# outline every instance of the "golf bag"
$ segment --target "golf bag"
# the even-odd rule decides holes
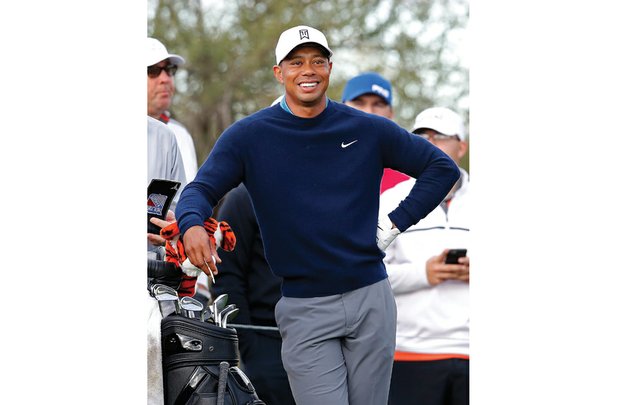
[[[164,393],[165,405],[266,405],[258,397],[253,386],[245,374],[238,368],[240,356],[236,329],[224,328],[193,318],[187,318],[174,313],[162,319],[161,330]]]

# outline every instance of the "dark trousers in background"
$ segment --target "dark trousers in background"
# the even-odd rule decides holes
[[[264,334],[261,332],[245,332],[252,335],[252,349],[248,351],[242,360],[244,371],[250,379],[260,399],[269,405],[295,405],[295,404],[286,373],[283,367],[281,359],[281,350],[282,342],[279,334],[275,333],[275,336],[269,336],[269,332]]]
[[[459,359],[445,359],[447,360],[423,361],[394,361],[388,405],[469,405],[469,360]]]

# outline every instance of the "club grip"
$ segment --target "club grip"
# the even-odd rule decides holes
[[[225,397],[226,385],[228,377],[229,367],[229,363],[225,361],[222,361],[219,366],[219,373],[217,393],[217,405],[225,405]]]

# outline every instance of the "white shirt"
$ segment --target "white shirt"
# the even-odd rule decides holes
[[[386,250],[384,261],[397,305],[397,325],[396,350],[403,352],[441,354],[469,354],[469,284],[461,281],[447,281],[431,287],[426,276],[426,261],[432,256],[437,256],[446,248],[469,248],[469,228],[471,219],[468,189],[468,174],[461,168],[463,182],[461,187],[454,194],[447,213],[439,206],[417,224],[402,232]],[[406,197],[413,186],[415,179],[409,179],[385,191],[380,198],[380,213],[384,214]]]
[[[193,180],[197,172],[197,160],[195,148],[192,136],[190,134],[184,126],[174,119],[170,119],[168,125],[174,133],[178,147],[182,156],[186,179],[188,183]]]

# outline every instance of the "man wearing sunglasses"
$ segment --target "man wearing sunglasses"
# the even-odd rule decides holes
[[[197,169],[197,161],[194,143],[192,137],[185,127],[177,121],[171,118],[169,111],[175,91],[174,76],[179,66],[186,62],[183,57],[173,54],[169,54],[165,46],[158,40],[154,38],[147,38],[147,114],[167,124],[174,132],[183,160],[186,178],[188,182],[194,179]]]
[[[167,125],[174,133],[178,147],[182,156],[185,175],[187,182],[193,181],[197,171],[197,158],[193,138],[186,128],[179,122],[172,118],[169,111],[175,91],[174,77],[179,66],[185,63],[184,58],[178,55],[168,53],[167,48],[158,40],[154,38],[147,38],[147,111],[148,115],[159,120]],[[203,272],[197,280],[197,298],[204,302],[208,302],[210,295],[206,276]]]

